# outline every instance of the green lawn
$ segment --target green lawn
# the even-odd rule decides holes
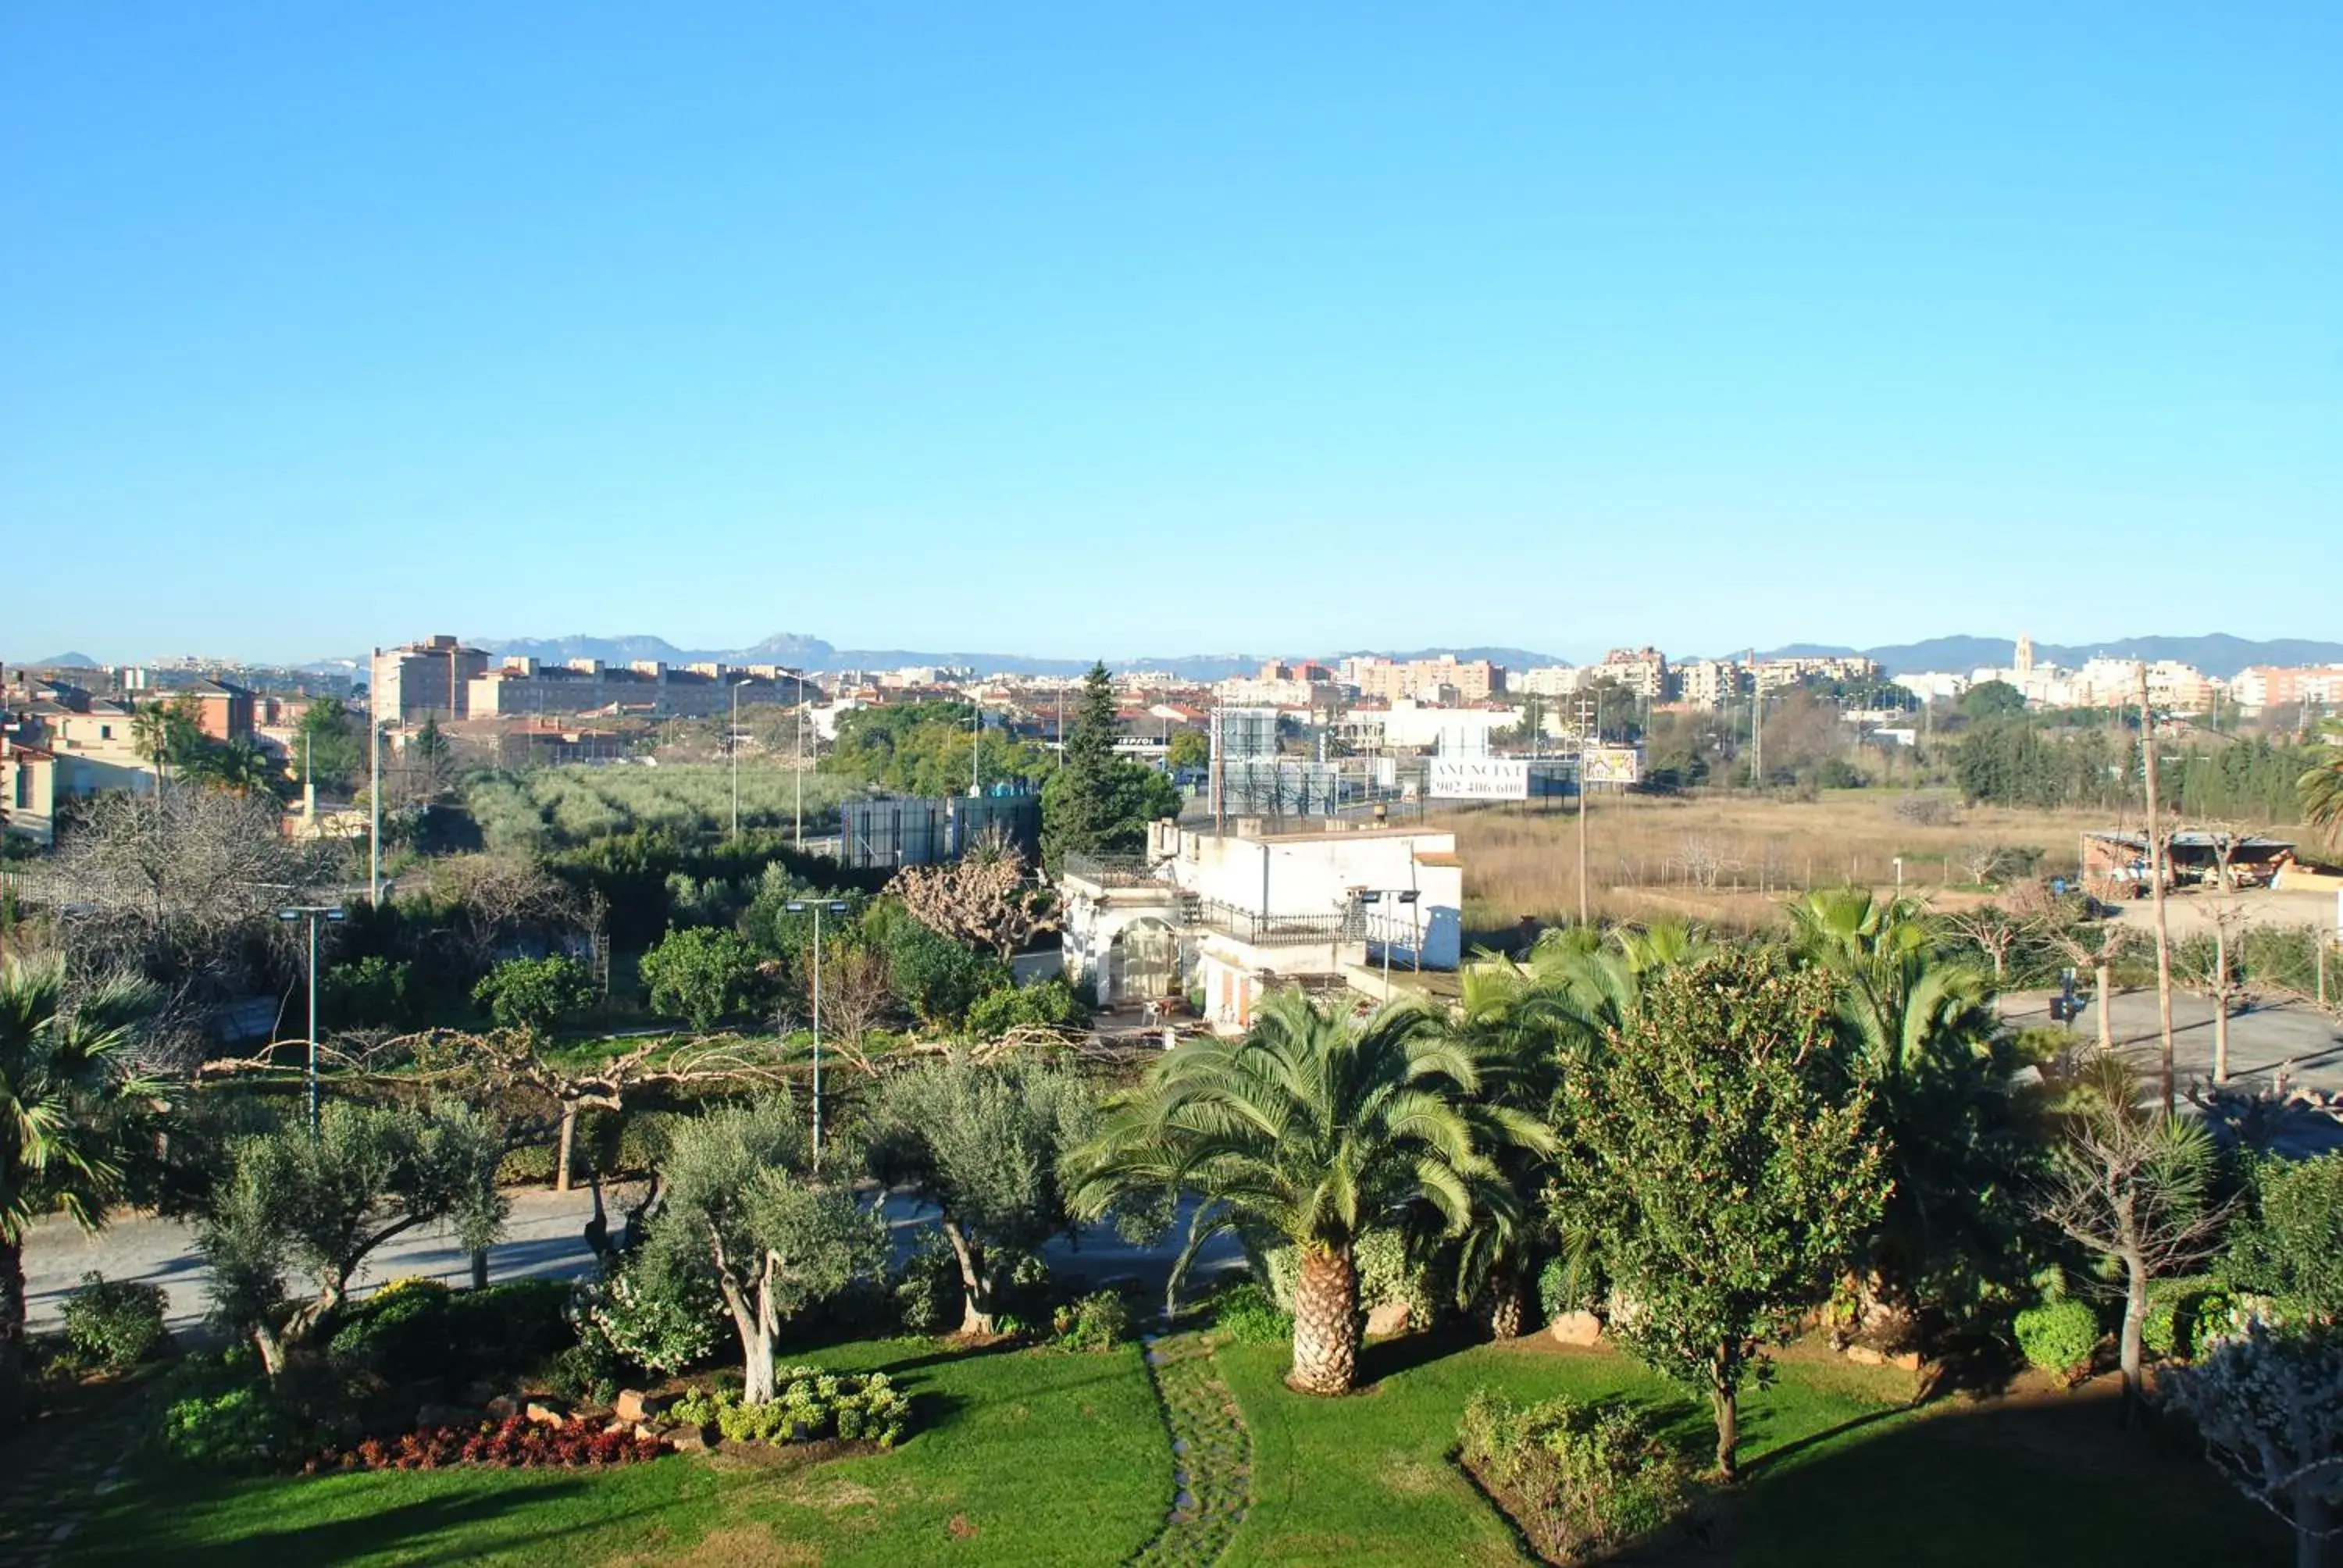
[[[71,1543],[64,1562],[92,1564],[377,1564],[470,1562],[572,1564],[686,1561],[835,1565],[1113,1563],[1135,1552],[1158,1528],[1171,1502],[1171,1461],[1154,1397],[1135,1348],[1101,1355],[1041,1352],[956,1355],[919,1342],[876,1342],[832,1348],[800,1358],[845,1370],[888,1370],[914,1394],[920,1429],[896,1452],[808,1465],[681,1457],[602,1473],[471,1471],[388,1473],[229,1482],[152,1462],[136,1466]]]
[[[1152,1537],[1172,1502],[1172,1462],[1161,1418],[1138,1352],[951,1353],[922,1342],[872,1342],[804,1356],[843,1370],[888,1369],[915,1393],[921,1425],[900,1451],[816,1463],[684,1457],[608,1473],[435,1472],[224,1482],[140,1460],[66,1548],[65,1563],[114,1564],[558,1563],[570,1568],[659,1563],[831,1565],[1120,1563]],[[2105,1400],[1901,1409],[1899,1374],[1801,1359],[1744,1402],[1747,1483],[1700,1568],[1876,1568],[1881,1563],[2048,1568],[2098,1562],[2198,1565],[2288,1562],[2291,1547],[2272,1523],[2225,1491],[2178,1433],[2126,1436]],[[1616,1355],[1402,1340],[1368,1348],[1365,1392],[1346,1401],[1307,1400],[1282,1388],[1282,1346],[1225,1346],[1217,1364],[1251,1431],[1252,1503],[1223,1563],[1234,1565],[1520,1563],[1513,1533],[1450,1461],[1458,1417],[1473,1388],[1491,1384],[1524,1402],[1558,1393],[1634,1401],[1694,1455],[1706,1456],[1707,1413],[1679,1389]]]

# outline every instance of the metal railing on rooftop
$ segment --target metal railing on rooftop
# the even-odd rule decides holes
[[[1065,875],[1079,878],[1102,887],[1123,886],[1151,886],[1161,882],[1145,856],[1095,856],[1080,853],[1068,853],[1063,859],[1062,870]]]

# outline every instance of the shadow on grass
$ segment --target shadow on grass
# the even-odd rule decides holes
[[[478,1555],[478,1531],[507,1515],[579,1498],[590,1484],[581,1478],[535,1487],[427,1498],[385,1507],[360,1507],[347,1516],[284,1528],[249,1530],[225,1539],[169,1539],[178,1532],[206,1533],[217,1515],[243,1512],[234,1503],[167,1503],[135,1491],[122,1494],[121,1511],[144,1515],[153,1527],[126,1535],[120,1544],[88,1550],[77,1560],[90,1563],[146,1563],[159,1559],[190,1568],[237,1568],[259,1563],[280,1568],[304,1563],[336,1563],[374,1554],[397,1553],[410,1563],[468,1560]],[[533,1531],[509,1545],[538,1544],[584,1530],[602,1530],[614,1521],[606,1513],[588,1523]],[[468,1535],[472,1543],[460,1548],[452,1540],[440,1553],[428,1550],[434,1537]]]
[[[1396,1335],[1371,1342],[1362,1346],[1359,1357],[1357,1382],[1363,1392],[1387,1380],[1488,1343],[1487,1338],[1462,1326],[1445,1326],[1431,1332]]]

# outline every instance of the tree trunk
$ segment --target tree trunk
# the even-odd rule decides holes
[[[25,1280],[23,1264],[22,1240],[12,1241],[0,1241],[0,1420],[12,1419],[20,1398],[25,1371],[24,1344],[27,1312]]]
[[[1737,1390],[1719,1383],[1711,1388],[1712,1409],[1716,1435],[1715,1461],[1717,1474],[1728,1483],[1737,1479]]]
[[[963,1320],[959,1332],[964,1335],[990,1335],[995,1332],[996,1319],[993,1296],[986,1272],[982,1244],[965,1234],[957,1224],[946,1218],[940,1225],[959,1262],[964,1294]]]
[[[476,1290],[485,1290],[488,1284],[488,1252],[486,1247],[472,1249],[470,1255],[471,1287]]]
[[[1361,1328],[1355,1262],[1348,1247],[1303,1246],[1300,1251],[1300,1270],[1295,1291],[1292,1366],[1286,1382],[1298,1392],[1332,1395],[1349,1392],[1355,1383]]]
[[[2313,1494],[2311,1483],[2306,1484],[2293,1498],[2293,1510],[2296,1531],[2296,1568],[2325,1568],[2328,1561],[2328,1531],[2332,1524],[2329,1510],[2324,1499]]]
[[[2119,1360],[2123,1379],[2127,1424],[2137,1425],[2145,1412],[2144,1379],[2142,1370],[2143,1325],[2147,1308],[2147,1280],[2145,1267],[2138,1261],[2127,1260],[2125,1309],[2119,1337]]]
[[[1487,1322],[1493,1340],[1504,1341],[1519,1338],[1523,1332],[1524,1313],[1523,1284],[1518,1271],[1508,1261],[1493,1267],[1485,1287],[1487,1294]]]
[[[2099,1047],[2104,1051],[2112,1051],[2114,1043],[2111,1019],[2109,1009],[2112,987],[2112,964],[2103,960],[2095,966],[2096,1003],[2097,1015],[2097,1023]]]
[[[272,1382],[281,1374],[285,1367],[286,1358],[283,1343],[275,1329],[265,1319],[254,1325],[252,1336],[266,1375]]]
[[[554,1189],[558,1193],[571,1191],[571,1162],[573,1155],[578,1112],[575,1103],[564,1103],[560,1115]]]
[[[2215,921],[2215,957],[2214,998],[2216,1004],[2213,1080],[2216,1085],[2226,1085],[2229,1079],[2229,972],[2226,923],[2217,917]]]

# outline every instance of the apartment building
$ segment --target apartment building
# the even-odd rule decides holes
[[[377,721],[420,725],[427,719],[449,720],[468,716],[468,683],[487,671],[492,657],[485,650],[463,646],[454,636],[437,635],[422,641],[386,650],[378,648],[372,651],[369,668],[371,707]]]
[[[1664,653],[1648,646],[1635,649],[1619,648],[1607,652],[1600,667],[1591,673],[1614,681],[1639,697],[1654,702],[1665,699],[1669,684],[1669,667]]]
[[[465,711],[468,716],[538,718],[619,709],[682,716],[710,716],[729,710],[737,697],[741,705],[795,700],[807,686],[798,671],[777,666],[735,668],[711,662],[674,668],[654,660],[611,667],[590,658],[548,665],[528,658],[509,658],[495,668],[486,669],[465,684]]]
[[[2293,667],[2256,666],[2242,670],[2230,684],[2230,694],[2241,709],[2254,712],[2275,707],[2299,705],[2330,712],[2343,708],[2343,665]]]
[[[1342,682],[1355,689],[1361,697],[1388,703],[1409,698],[1471,702],[1485,701],[1508,690],[1505,668],[1487,660],[1460,660],[1448,654],[1438,658],[1402,662],[1377,657],[1354,658],[1342,660],[1340,672]]]
[[[1769,692],[1800,685],[1810,679],[1849,682],[1860,682],[1876,678],[1881,669],[1875,661],[1862,656],[1825,656],[1784,657],[1760,660],[1755,667],[1754,678],[1759,691]]]
[[[1706,658],[1688,661],[1674,667],[1674,681],[1678,700],[1704,710],[1719,710],[1749,690],[1750,683],[1747,667],[1736,660]]]

